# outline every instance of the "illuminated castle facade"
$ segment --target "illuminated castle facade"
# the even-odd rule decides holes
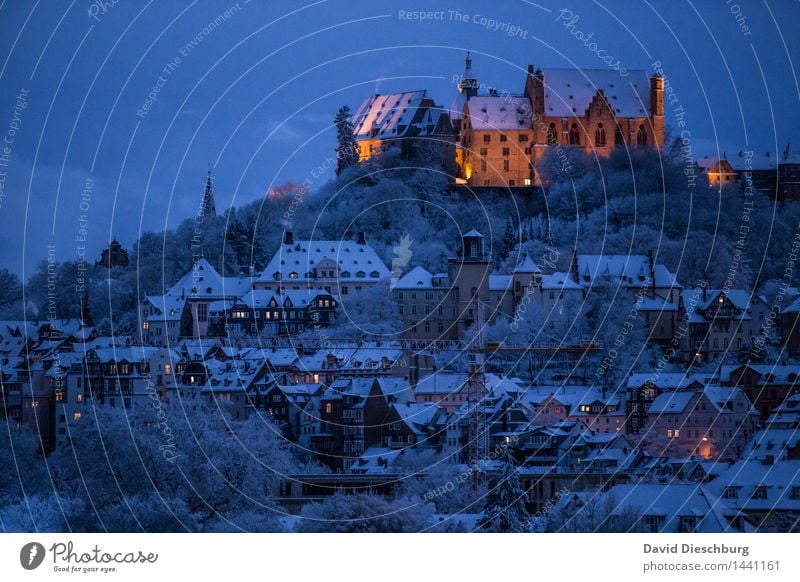
[[[473,186],[504,187],[523,187],[537,184],[536,166],[548,148],[576,148],[605,157],[616,147],[662,147],[664,139],[664,79],[641,70],[629,70],[625,76],[613,70],[561,69],[540,69],[529,65],[522,95],[499,94],[494,89],[483,95],[477,76],[472,68],[472,60],[468,52],[464,72],[459,79],[457,96],[448,111],[434,104],[424,91],[372,97],[364,101],[353,118],[362,161],[378,151],[415,137],[430,138],[441,143],[455,142],[456,182]]]

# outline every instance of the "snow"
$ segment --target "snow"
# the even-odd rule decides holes
[[[394,286],[394,289],[405,289],[428,288],[433,288],[433,275],[421,266],[417,266],[398,280]]]
[[[284,284],[316,282],[314,278],[309,275],[318,264],[327,259],[331,261],[339,270],[339,283],[353,283],[374,282],[390,276],[389,270],[370,245],[349,241],[323,240],[319,241],[297,241],[290,244],[282,244],[256,282],[272,284],[280,282]]]
[[[601,89],[617,117],[650,117],[650,81],[646,70],[629,70],[629,75],[623,78],[616,71],[603,69],[556,69],[543,69],[545,90],[544,95],[545,100],[544,115],[554,117],[571,117],[575,115],[583,116],[599,90]]]
[[[512,285],[512,276],[508,275],[489,275],[489,291],[506,291],[510,289]]]
[[[467,374],[463,373],[438,372],[421,378],[419,380],[413,390],[417,396],[422,394],[441,395],[446,395],[459,392],[467,380]]]
[[[418,119],[419,108],[427,103],[434,105],[425,90],[407,92],[382,95],[377,94],[364,100],[352,117],[356,139],[369,139],[373,138],[386,139],[402,137],[410,134],[416,136],[433,134],[439,125],[441,117],[446,114],[443,109],[433,106],[427,108],[422,119]],[[408,132],[413,127],[415,132]]]
[[[529,255],[526,255],[522,262],[515,266],[513,273],[523,273],[525,274],[530,273],[542,273],[538,266]]]
[[[478,96],[467,101],[465,109],[469,117],[469,122],[473,130],[527,130],[531,128],[531,107],[530,100],[523,96],[506,96],[502,97]]]
[[[696,393],[687,391],[688,392],[670,392],[662,393],[654,399],[648,411],[649,415],[664,414],[680,414],[684,412],[687,406]]]

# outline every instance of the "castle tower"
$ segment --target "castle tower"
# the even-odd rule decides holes
[[[661,148],[664,144],[665,121],[664,116],[664,78],[659,75],[655,74],[650,77],[650,113],[653,132],[656,147]]]
[[[459,81],[458,88],[459,92],[465,95],[467,100],[472,97],[476,97],[478,90],[478,81],[472,69],[472,60],[468,49],[465,61],[465,69]]]

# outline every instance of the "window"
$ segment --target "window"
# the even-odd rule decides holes
[[[503,134],[501,134],[500,137],[500,141],[502,142],[506,142],[507,140],[507,135]]]
[[[729,486],[724,489],[723,496],[726,499],[738,499],[738,487]]]
[[[547,138],[547,144],[552,146],[558,143],[557,135],[555,123],[550,123],[547,133],[546,140]]]
[[[204,303],[200,303],[197,307],[198,321],[201,322],[206,322],[208,319],[208,305]]]
[[[509,172],[510,170],[509,160],[503,160],[503,169],[505,172]]]
[[[491,141],[491,136],[488,134],[484,134],[483,137],[483,143],[490,143]]]
[[[793,499],[800,499],[800,486],[792,486],[791,488],[790,497]]]
[[[488,155],[488,149],[486,148],[481,148],[480,151],[480,156],[484,157]]]
[[[698,517],[693,515],[691,516],[681,516],[680,518],[679,531],[683,533],[688,533],[695,532],[698,524]]]
[[[645,515],[642,519],[644,525],[648,532],[658,532],[659,527],[661,520],[660,516],[649,515]]]
[[[672,429],[668,429],[667,428],[666,433],[667,438],[673,438],[673,433]]]
[[[83,395],[81,394],[77,394],[76,397],[76,402],[81,403],[83,400]]]
[[[637,145],[642,146],[647,145],[647,134],[644,125],[640,125],[637,134]]]
[[[332,412],[332,402],[331,404],[330,402],[325,404],[325,413],[327,414],[331,414]]]
[[[568,133],[569,145],[580,145],[580,134],[577,123],[573,123]]]
[[[600,146],[606,146],[606,135],[605,130],[602,123],[599,123],[596,130],[595,135],[595,145]]]
[[[74,419],[75,421],[79,421],[81,417],[81,413],[79,412],[75,412],[74,415]]]
[[[754,490],[752,496],[753,499],[767,499],[768,495],[767,494],[767,486],[757,486]]]
[[[508,157],[510,154],[510,148],[506,147],[502,148],[502,155],[506,157]]]
[[[519,142],[523,143],[528,142],[529,138],[529,135],[525,133],[520,133],[519,136]]]
[[[615,129],[615,145],[624,145],[624,138],[620,127],[618,125]]]

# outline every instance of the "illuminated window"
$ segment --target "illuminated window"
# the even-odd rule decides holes
[[[75,412],[74,415],[74,420],[76,421],[80,420],[81,416],[81,413],[79,412]]]
[[[667,438],[671,438],[673,437],[673,433],[672,429],[668,429],[667,428],[666,433]]]
[[[145,331],[149,329],[149,323],[150,322],[146,321],[144,322],[143,323],[143,328]]]
[[[326,403],[325,406],[325,412],[326,414],[330,414],[332,411],[332,404],[330,403]]]
[[[164,370],[166,375],[171,375],[172,373],[172,368],[171,364],[165,364]]]

